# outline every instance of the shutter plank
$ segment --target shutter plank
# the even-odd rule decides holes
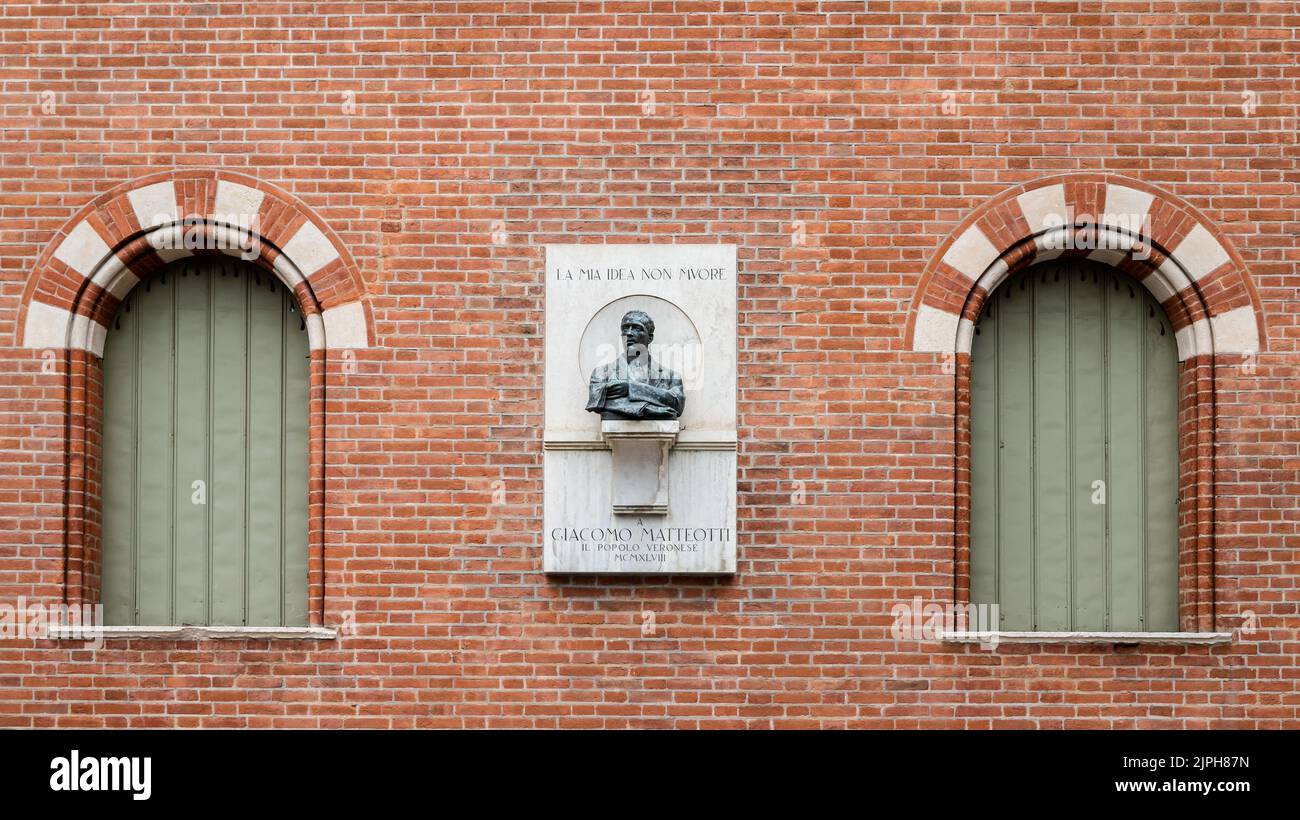
[[[210,450],[209,341],[209,277],[201,263],[186,262],[182,269],[187,275],[169,277],[176,290],[176,425],[177,433],[175,502],[176,517],[175,620],[181,624],[206,624],[208,620],[208,505],[193,503],[195,481],[202,481],[205,501],[210,490],[209,457]]]
[[[213,624],[240,625],[245,624],[246,504],[247,324],[247,272],[234,279],[228,269],[225,282],[215,270],[209,274],[213,283],[211,385],[212,453],[212,480],[209,497],[213,527],[211,535],[211,561],[210,619]]]
[[[1105,505],[1093,504],[1096,482],[1106,479],[1105,456],[1104,305],[1102,288],[1092,269],[1073,262],[1067,266],[1071,312],[1071,346],[1072,368],[1071,399],[1072,439],[1069,454],[1072,472],[1073,566],[1074,588],[1072,630],[1104,630],[1106,626],[1106,605]]]
[[[136,625],[135,582],[135,535],[137,476],[137,399],[139,394],[137,349],[139,340],[138,308],[132,303],[132,309],[120,308],[115,328],[111,327],[106,337],[103,376],[104,407],[102,441],[103,446],[102,479],[102,579],[101,600],[104,606],[104,618],[107,625]]]
[[[997,510],[999,506],[998,489],[998,471],[999,457],[998,432],[1000,420],[998,394],[998,311],[996,302],[987,308],[979,322],[979,332],[972,342],[971,386],[971,602],[990,604],[1000,602],[998,583],[998,516],[994,514],[976,514],[976,511]]]
[[[173,276],[165,284],[157,276],[138,296],[133,310],[138,312],[139,334],[138,356],[139,390],[137,405],[136,579],[137,623],[151,625],[172,623],[172,572],[173,550],[172,505],[174,494],[173,424],[175,363],[173,353]]]
[[[1147,295],[1148,308],[1144,316],[1145,383],[1148,391],[1145,402],[1145,446],[1146,606],[1146,629],[1156,631],[1173,631],[1178,629],[1178,371],[1176,343],[1171,325],[1151,296]]]
[[[286,289],[283,293],[283,408],[282,416],[284,449],[281,540],[283,563],[283,624],[293,626],[306,626],[308,622],[308,546],[309,418],[309,347],[300,312],[288,308],[295,302]]]
[[[1033,413],[1032,298],[1013,281],[997,301],[996,310],[1000,311],[998,359],[1000,458],[998,492],[1000,505],[999,526],[999,582],[1004,629],[1033,630],[1034,519],[1033,500]]]
[[[1142,326],[1144,302],[1140,297],[1141,286],[1113,273],[1108,273],[1104,280],[1107,305],[1107,416],[1109,461],[1107,486],[1109,599],[1110,607],[1108,626],[1111,630],[1139,631],[1144,629],[1144,565],[1143,558],[1145,535],[1143,500],[1145,489],[1143,454],[1143,349]]]
[[[281,506],[284,493],[281,485],[283,444],[282,417],[283,320],[281,313],[283,302],[279,292],[269,289],[270,282],[263,276],[259,285],[255,280],[249,289],[248,341],[248,421],[246,458],[248,466],[247,537],[247,623],[257,625],[278,625],[281,619],[282,521]]]
[[[1071,498],[1068,456],[1070,452],[1070,335],[1067,290],[1056,278],[1059,271],[1044,269],[1026,273],[1034,299],[1033,372],[1034,385],[1035,475],[1036,582],[1035,628],[1042,630],[1068,630],[1070,626],[1071,567],[1070,554]]]

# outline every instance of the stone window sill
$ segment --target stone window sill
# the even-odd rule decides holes
[[[337,636],[336,630],[322,627],[236,626],[112,626],[88,628],[57,626],[50,629],[49,637],[58,640],[73,640],[82,641],[101,637],[105,639],[153,639],[176,640],[238,639],[319,640],[334,640]]]
[[[1232,632],[1097,632],[1075,631],[1042,632],[1022,631],[997,631],[997,632],[950,634],[943,635],[940,640],[945,643],[966,644],[988,644],[992,642],[1014,644],[1068,644],[1123,645],[1141,644],[1156,645],[1207,645],[1230,644],[1234,638]]]

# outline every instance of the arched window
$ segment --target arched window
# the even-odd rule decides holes
[[[103,539],[102,599],[108,625],[260,625],[305,626],[308,621],[308,339],[294,298],[275,277],[251,265],[224,257],[198,257],[174,263],[131,291],[108,330],[103,357]]]
[[[1178,354],[1173,328],[1156,300],[1138,283],[1113,268],[1077,257],[1041,262],[1008,279],[988,297],[976,327],[971,357],[971,602],[999,604],[1002,629],[1042,631],[1173,631],[1178,629]]]

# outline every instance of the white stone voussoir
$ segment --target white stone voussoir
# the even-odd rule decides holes
[[[132,206],[138,223],[143,229],[148,230],[156,226],[177,221],[177,202],[174,182],[170,180],[128,191],[127,196]]]
[[[1255,312],[1251,306],[1244,305],[1209,318],[1213,337],[1213,346],[1215,354],[1254,354],[1261,349]]]
[[[943,262],[961,273],[973,282],[977,280],[999,255],[998,251],[977,225],[971,225],[952,244],[942,258]]]
[[[110,247],[88,221],[83,220],[72,229],[54,252],[54,256],[84,277],[90,277],[99,265],[111,252]]]
[[[1211,328],[1205,319],[1198,319],[1197,321],[1176,331],[1175,338],[1177,344],[1179,361],[1184,361],[1197,355],[1207,355],[1213,353]]]
[[[339,257],[338,251],[332,243],[315,224],[307,220],[287,243],[282,250],[305,277],[309,278],[315,273]]]
[[[239,225],[247,225],[260,211],[261,205],[265,196],[264,192],[256,188],[224,180],[218,180],[215,201],[211,217],[217,220],[237,219]]]
[[[1172,253],[1178,263],[1194,281],[1199,281],[1230,260],[1228,252],[1203,225],[1198,222]]]
[[[23,343],[24,348],[53,348],[62,349],[66,347],[68,342],[68,330],[72,314],[67,310],[38,301],[33,300],[27,304]]]
[[[922,304],[918,309],[913,336],[913,350],[917,352],[955,352],[957,348],[957,332],[960,318],[957,314]]]
[[[368,345],[368,336],[364,309],[361,302],[355,301],[324,310],[322,316],[324,328],[325,346],[331,349],[365,349]]]
[[[1054,184],[1028,191],[1015,197],[1032,232],[1037,233],[1055,227],[1066,225],[1070,220],[1063,184]]]
[[[89,351],[102,359],[107,330],[104,326],[84,315],[75,315],[72,319],[72,324],[68,344],[68,348]]]
[[[1138,233],[1149,212],[1154,196],[1145,192],[1125,186],[1114,184],[1108,184],[1103,212],[1098,218],[1098,222]]]

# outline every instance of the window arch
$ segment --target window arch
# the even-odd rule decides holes
[[[272,634],[285,637],[317,637],[330,620],[325,585],[325,500],[328,492],[326,443],[331,425],[325,408],[334,391],[329,375],[357,372],[373,340],[373,319],[361,275],[344,242],[310,206],[274,185],[233,171],[209,169],[164,170],[120,183],[87,203],[53,236],[34,264],[20,302],[14,341],[44,359],[46,377],[63,395],[64,450],[63,581],[65,601],[74,606],[100,603],[102,588],[102,476],[103,346],[120,303],[172,262],[187,257],[225,255],[248,261],[290,289],[304,318],[310,350],[309,628],[195,628],[188,635]],[[123,628],[115,636],[154,634],[146,628]],[[181,634],[182,628],[169,628],[158,635]]]
[[[1216,368],[1226,364],[1248,365],[1268,348],[1268,337],[1259,297],[1243,260],[1211,220],[1187,202],[1150,184],[1115,174],[1076,172],[1045,177],[1016,185],[978,204],[939,246],[922,272],[905,328],[905,342],[913,352],[940,354],[933,359],[936,372],[950,379],[954,456],[952,462],[952,600],[959,604],[971,601],[971,357],[976,325],[986,300],[1006,280],[1032,265],[1055,259],[1084,258],[1106,264],[1153,295],[1171,322],[1178,353],[1178,614],[1179,640],[1221,640],[1216,607],[1215,519],[1224,503],[1215,496]]]
[[[1004,281],[985,302],[975,330],[971,356],[971,602],[999,605],[1001,628],[1014,631],[1176,631],[1178,627],[1178,362],[1173,327],[1157,301],[1141,286],[1113,268],[1077,257],[1039,263]]]
[[[225,257],[198,257],[173,263],[128,295],[106,333],[103,362],[102,597],[107,625],[307,626],[308,619],[308,428],[309,352],[305,322],[292,295],[272,276],[245,262]]]

